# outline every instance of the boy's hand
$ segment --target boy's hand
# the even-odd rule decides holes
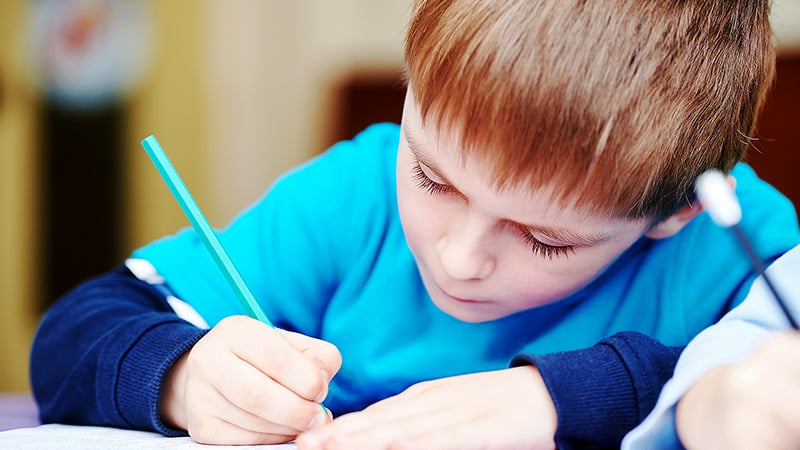
[[[234,316],[222,320],[187,353],[179,359],[164,379],[159,407],[160,416],[168,425],[187,430],[196,442],[219,444],[259,444],[287,442],[301,432],[319,427],[330,421],[329,414],[320,404],[327,394],[327,384],[341,366],[341,355],[332,344],[299,334],[275,329],[248,317]]]
[[[342,416],[319,430],[302,434],[297,439],[298,448],[303,450],[320,449],[427,449],[475,449],[498,448],[555,449],[554,438],[557,422],[556,412],[548,392],[535,367],[526,366],[516,368],[451,377],[416,384],[402,393],[372,405],[363,411]]]
[[[691,387],[677,405],[676,414],[676,427],[682,442],[687,448],[708,450],[719,449],[733,450],[738,449],[795,449],[800,441],[800,334],[795,332],[781,334],[767,341],[747,359],[739,363],[721,367],[706,374]]]

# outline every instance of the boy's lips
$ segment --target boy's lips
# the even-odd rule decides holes
[[[440,287],[439,290],[447,297],[460,303],[471,304],[485,304],[490,302],[482,300],[471,299],[467,299],[459,297],[454,296],[450,294],[446,291]]]
[[[484,304],[489,302],[477,300],[464,299],[456,297],[451,297],[451,298],[457,301],[462,303],[473,304]]]

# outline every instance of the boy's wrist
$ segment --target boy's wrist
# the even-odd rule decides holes
[[[535,365],[525,365],[510,368],[509,370],[523,372],[529,375],[528,385],[533,387],[536,400],[529,405],[532,410],[531,417],[535,418],[536,427],[553,440],[553,444],[552,448],[555,448],[555,436],[558,424],[558,417],[555,405],[548,389],[538,369]]]
[[[186,370],[186,361],[188,357],[188,351],[179,357],[165,375],[163,381],[159,401],[158,409],[161,420],[164,424],[170,427],[181,430],[187,430],[187,425],[185,403],[185,392],[187,375]]]

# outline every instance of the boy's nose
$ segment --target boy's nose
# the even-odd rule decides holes
[[[448,234],[441,238],[438,244],[438,250],[442,267],[447,276],[458,280],[476,280],[486,278],[495,269],[495,259],[486,242],[486,233],[481,230],[478,224],[472,223],[454,227]]]

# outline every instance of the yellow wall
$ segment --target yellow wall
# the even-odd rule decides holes
[[[130,100],[126,161],[128,171],[127,214],[126,223],[128,224],[125,249],[129,250],[185,226],[188,222],[140,145],[140,141],[152,133],[157,137],[190,190],[202,207],[206,196],[206,187],[200,178],[205,172],[207,145],[203,94],[200,74],[202,70],[202,28],[203,8],[186,6],[188,2],[151,0],[149,4],[153,27],[152,61],[144,80]]]
[[[34,262],[36,243],[36,190],[33,107],[30,94],[23,87],[21,75],[16,69],[16,53],[19,43],[19,29],[25,18],[24,2],[14,2],[2,1],[0,5],[0,242],[0,391],[18,391],[28,389],[27,372],[28,351],[35,321],[33,301],[36,297]]]
[[[130,98],[127,161],[129,176],[127,199],[124,206],[128,224],[122,258],[130,249],[184,225],[186,220],[139,146],[140,140],[152,133],[157,135],[193,191],[201,197],[205,188],[197,179],[201,173],[206,149],[203,145],[204,118],[198,77],[192,76],[200,71],[200,10],[186,7],[184,2],[150,0],[149,4],[154,26],[154,56],[150,73]],[[28,13],[27,3],[1,1],[0,6],[0,81],[2,85],[2,102],[0,106],[0,264],[0,391],[16,391],[29,389],[27,374],[29,349],[34,328],[39,318],[36,311],[37,197],[35,94],[26,83],[21,63],[21,40]]]

